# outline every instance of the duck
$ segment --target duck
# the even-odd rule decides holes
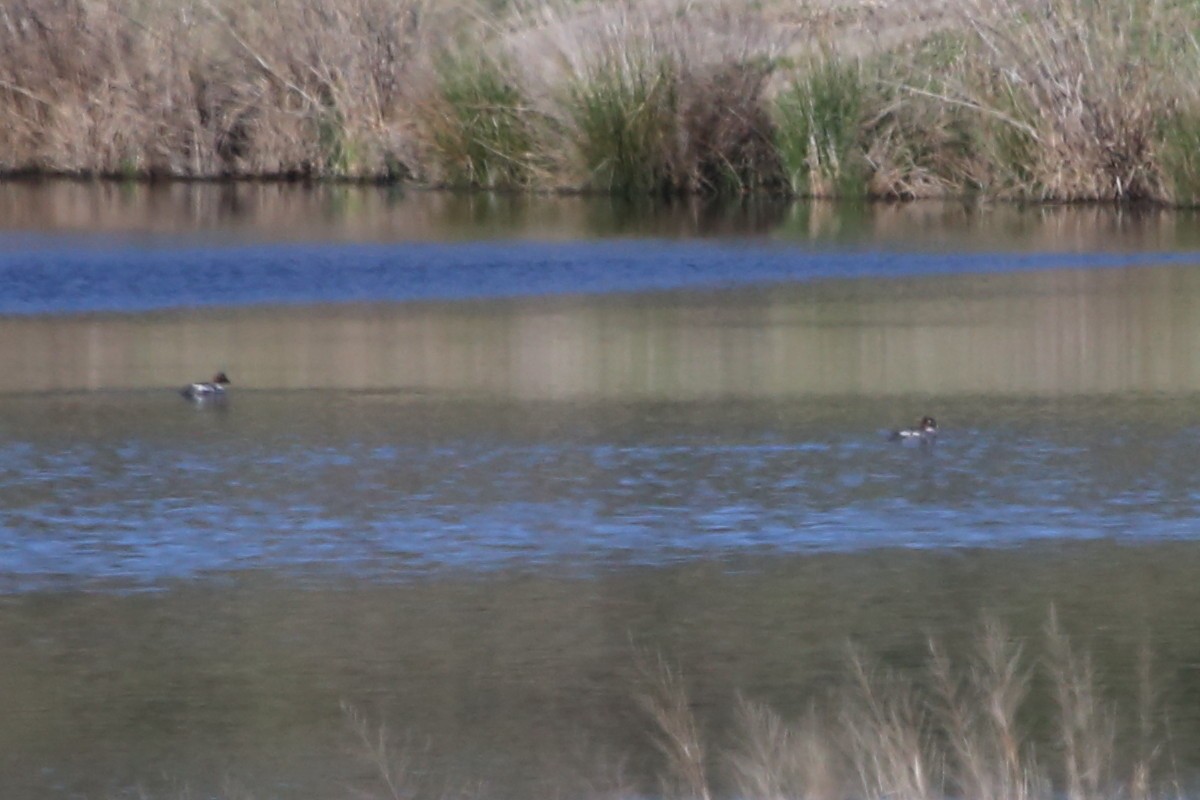
[[[210,382],[197,382],[184,387],[180,391],[181,395],[187,399],[196,402],[216,401],[225,399],[227,392],[226,388],[231,382],[224,372],[217,372]]]
[[[915,427],[895,430],[888,437],[890,441],[896,441],[919,444],[923,447],[933,445],[936,441],[938,431],[936,420],[930,416],[923,416]]]

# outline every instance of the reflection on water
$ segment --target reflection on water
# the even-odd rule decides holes
[[[769,199],[717,206],[691,201],[650,206],[604,198],[558,197],[439,192],[361,186],[265,184],[167,184],[157,185],[51,182],[43,183],[6,183],[0,186],[0,227],[12,230],[161,237],[174,243],[201,237],[203,242],[307,240],[363,242],[374,241],[484,239],[572,239],[588,236],[636,236],[753,235],[772,231],[786,219],[789,206]]]
[[[515,398],[776,398],[821,395],[963,395],[1058,396],[1136,392],[1188,393],[1200,390],[1200,270],[1188,266],[1078,269],[865,280],[838,280],[734,291],[442,303],[222,309],[134,315],[0,318],[0,392],[168,387],[208,377],[218,366],[232,375],[236,389],[321,388],[416,391]]]
[[[693,199],[670,204],[620,201],[610,198],[525,196],[415,191],[389,187],[282,184],[128,184],[60,181],[6,182],[0,185],[0,230],[147,237],[173,242],[321,241],[368,242],[522,239],[555,240],[601,237],[768,237],[791,242],[929,249],[1055,251],[1156,251],[1200,248],[1198,212],[1183,210],[1123,209],[1106,206],[1022,208],[1016,206],[947,202],[884,204],[783,203],[766,198],[718,204]]]

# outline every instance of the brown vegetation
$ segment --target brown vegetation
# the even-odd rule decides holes
[[[412,160],[412,118],[404,112],[428,27],[456,14],[420,0],[353,0],[334,4],[303,0],[240,4],[215,0],[155,0],[134,4],[103,0],[16,0],[0,9],[0,166],[6,170],[121,176],[217,177],[222,176],[290,176],[397,177]]]
[[[971,0],[963,5],[897,0],[810,0],[797,6],[767,0],[529,0],[476,5],[418,0],[286,0],[239,3],[229,0],[15,0],[0,7],[0,171],[143,177],[290,177],[400,180],[481,188],[598,190],[630,195],[770,191],[807,195],[913,197],[969,194],[1054,201],[1141,201],[1191,205],[1200,197],[1200,50],[1194,37],[1200,9],[1193,0]]]

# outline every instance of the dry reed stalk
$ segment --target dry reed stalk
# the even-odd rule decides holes
[[[1028,695],[1030,673],[1022,664],[1020,646],[1012,643],[1003,628],[993,621],[986,624],[978,655],[964,676],[956,672],[945,652],[934,642],[930,643],[931,657],[930,668],[935,690],[940,699],[939,720],[944,729],[956,794],[981,800],[1027,800],[1042,796],[1045,789],[1032,750],[1026,747],[1017,726],[1017,715]]]
[[[412,780],[413,766],[409,752],[397,749],[391,742],[386,728],[383,724],[373,725],[360,711],[343,701],[341,710],[361,750],[392,800],[411,800],[417,793]]]
[[[860,654],[850,657],[845,683],[815,703],[796,721],[786,721],[769,707],[739,697],[735,744],[726,759],[733,796],[745,800],[1148,800],[1184,797],[1177,783],[1156,783],[1151,768],[1165,752],[1147,657],[1141,661],[1136,738],[1127,784],[1117,779],[1116,708],[1100,696],[1099,682],[1088,658],[1079,654],[1052,611],[1045,633],[1046,658],[1034,660],[997,622],[986,623],[974,654],[954,662],[938,644],[931,642],[929,662],[906,677],[872,665]],[[692,708],[682,675],[660,658],[638,654],[638,705],[652,725],[652,741],[663,763],[659,796],[667,800],[713,800],[717,765]],[[428,794],[428,777],[414,758],[422,751],[393,745],[383,727],[373,725],[347,705],[342,708],[364,755],[391,798],[470,796],[461,792]],[[636,797],[619,769],[609,773],[597,782],[585,782],[589,793],[567,792],[568,797]],[[1052,705],[1050,739],[1038,742],[1058,759],[1039,758],[1028,722],[1045,717],[1043,703]],[[1048,698],[1032,691],[1043,678]],[[1043,766],[1057,766],[1055,781],[1042,771]]]
[[[840,770],[841,756],[823,724],[818,722],[815,709],[810,709],[806,718],[793,725],[786,723],[770,707],[739,697],[738,712],[739,745],[729,759],[738,796],[750,800],[834,800],[841,797],[845,779]]]
[[[194,163],[193,116],[183,40],[189,33],[190,18],[151,3],[139,9],[137,18],[121,5],[83,0],[56,0],[44,3],[20,1],[8,4],[0,15],[0,79],[11,95],[2,107],[9,138],[4,167],[109,173],[170,173]]]
[[[848,684],[828,698],[835,714],[821,715],[811,709],[799,722],[788,723],[763,705],[740,701],[740,743],[729,760],[738,796],[754,800],[870,798],[897,800],[944,800],[949,797],[976,800],[1096,800],[1126,797],[1142,800],[1183,796],[1176,783],[1155,781],[1154,768],[1167,751],[1145,656],[1131,757],[1118,763],[1114,707],[1100,696],[1097,680],[1088,658],[1079,655],[1052,614],[1046,633],[1047,658],[1039,661],[1050,697],[1030,696],[1035,678],[1034,662],[997,622],[986,623],[975,656],[954,663],[940,646],[931,642],[928,669],[907,678],[870,666],[862,656],[851,657]],[[1052,739],[1040,743],[1058,759],[1041,760],[1023,715],[1042,716],[1039,705],[1047,700],[1054,705]],[[1127,783],[1116,777],[1125,760],[1130,764]],[[1043,771],[1043,766],[1058,766],[1056,781]]]
[[[457,12],[453,4],[436,5],[426,0],[352,0],[334,5],[313,0],[281,0],[272,4],[219,7],[205,0],[244,79],[228,102],[239,110],[246,144],[237,154],[241,169],[249,172],[321,174],[362,177],[417,171],[418,162],[413,124],[407,110],[412,100],[411,90],[427,69],[427,52],[438,26],[454,26]]]
[[[655,727],[654,744],[664,758],[665,770],[662,779],[664,797],[685,800],[711,800],[713,795],[709,784],[706,748],[681,675],[660,657],[652,660],[644,656],[638,659],[638,666],[645,690],[638,696],[639,704]]]
[[[1098,696],[1096,679],[1090,658],[1077,653],[1059,625],[1056,612],[1052,611],[1046,630],[1049,654],[1049,670],[1059,714],[1059,731],[1066,800],[1100,800],[1110,795],[1115,784],[1112,773],[1115,751],[1115,728],[1111,713]]]
[[[936,800],[943,797],[942,764],[930,738],[930,721],[928,708],[910,682],[896,674],[870,668],[862,655],[853,655],[850,666],[855,692],[843,713],[841,723],[862,795],[867,800],[901,799],[906,800]]]
[[[0,6],[0,169],[134,176],[414,177],[434,184],[462,172],[471,185],[612,190],[625,193],[737,193],[760,189],[909,198],[976,192],[1026,199],[1197,202],[1200,197],[1200,48],[1193,33],[1200,21],[1195,4],[1181,0],[968,0],[953,14],[946,4],[837,2],[753,3],[748,0],[518,0],[489,4],[463,0],[142,0],[13,0]],[[863,105],[849,144],[833,150],[815,138],[806,153],[767,111],[798,63],[847,51],[848,41],[871,70],[860,70]],[[488,79],[463,95],[461,83],[435,68],[448,55]],[[928,55],[950,41],[951,58]]]

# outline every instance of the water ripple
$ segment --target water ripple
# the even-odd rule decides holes
[[[293,413],[268,412],[225,426],[212,440],[126,428],[89,442],[66,440],[47,429],[0,446],[0,589],[8,592],[63,585],[136,588],[223,571],[272,570],[309,575],[351,574],[371,579],[400,580],[450,570],[480,571],[551,564],[582,571],[756,552],[828,552],[893,548],[1006,547],[1041,539],[1120,538],[1130,542],[1193,537],[1200,510],[1200,484],[1189,467],[1197,431],[1165,428],[1133,438],[1126,424],[1093,425],[1065,409],[1060,420],[980,425],[948,433],[933,454],[888,446],[877,431],[830,406],[807,409],[808,419],[781,428],[773,411],[753,426],[672,426],[670,410],[651,416],[635,442],[624,414],[591,408],[589,427],[575,430],[569,405],[499,418],[486,436],[464,437],[454,424],[433,433],[419,408],[410,409],[411,426],[395,430],[352,410],[361,425],[331,437],[303,396],[279,396]],[[284,416],[310,420],[306,430],[278,422]],[[550,420],[553,436],[525,429]],[[464,409],[476,421],[486,408]]]

